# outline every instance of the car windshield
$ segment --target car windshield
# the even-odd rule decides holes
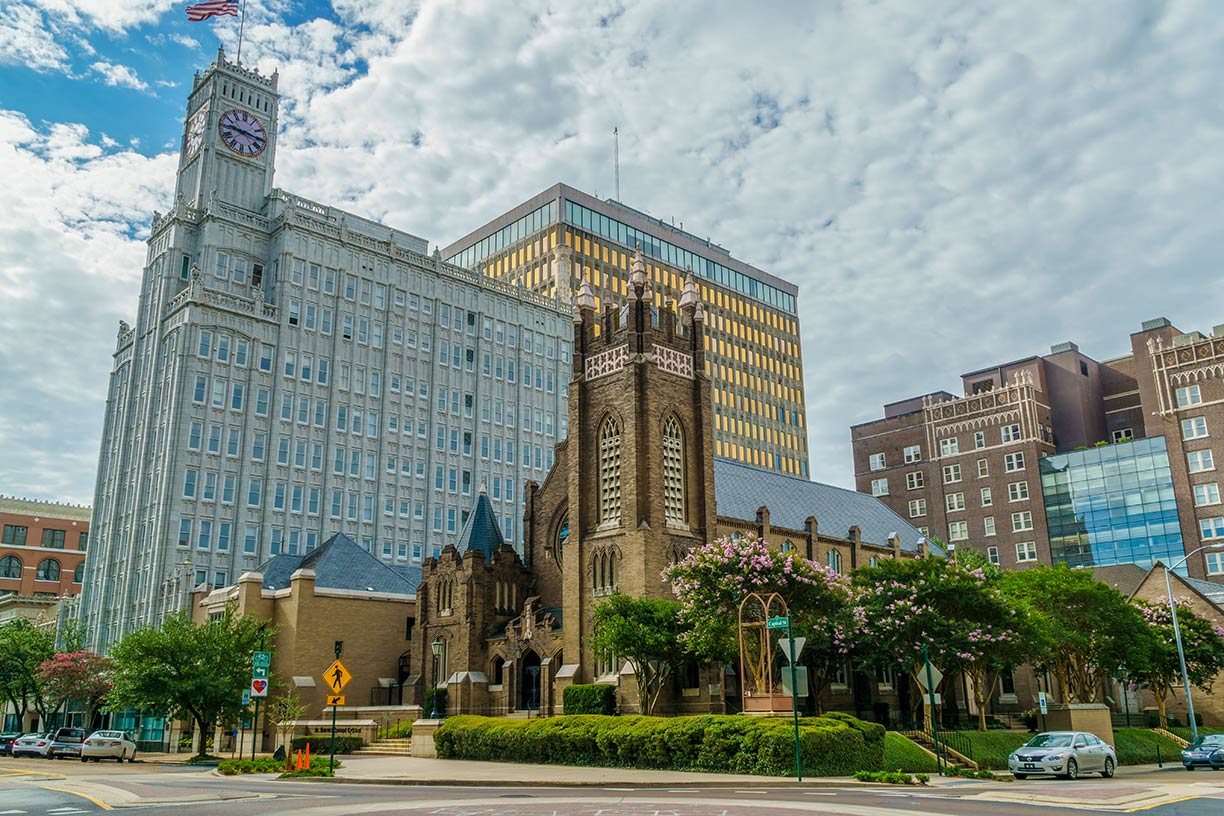
[[[1209,735],[1200,735],[1198,739],[1191,743],[1189,747],[1193,748],[1204,747],[1224,747],[1224,734],[1211,734]]]
[[[1053,748],[1064,747],[1070,747],[1072,740],[1072,735],[1064,734],[1039,734],[1027,743],[1027,747]]]

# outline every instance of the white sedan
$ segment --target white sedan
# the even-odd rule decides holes
[[[104,758],[116,759],[121,764],[125,759],[131,762],[135,762],[136,745],[128,736],[126,732],[117,730],[101,730],[93,733],[81,745],[81,761],[98,761]]]

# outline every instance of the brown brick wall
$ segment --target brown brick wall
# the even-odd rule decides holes
[[[0,593],[11,592],[27,597],[40,593],[59,596],[81,594],[81,584],[74,579],[77,566],[84,562],[87,554],[80,549],[80,536],[89,534],[88,508],[67,508],[75,518],[56,512],[57,504],[46,503],[46,512],[13,512],[29,506],[36,508],[42,503],[0,499],[0,533],[8,532],[6,538],[17,536],[20,528],[25,528],[24,546],[0,545],[0,559],[14,557],[21,561],[21,578],[0,578]],[[48,558],[59,563],[59,579],[55,581],[37,580],[38,566]],[[63,549],[54,549],[43,545],[45,531],[63,532]]]

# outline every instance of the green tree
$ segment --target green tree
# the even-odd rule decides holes
[[[1137,609],[1110,585],[1094,579],[1089,571],[1060,566],[1040,567],[1006,573],[999,583],[1005,595],[1031,622],[1033,663],[1038,668],[1048,670],[1058,681],[1067,703],[1086,703],[1098,701],[1102,679],[1114,673],[1135,677],[1143,671],[1147,656],[1144,648],[1146,628]]]
[[[278,684],[281,688],[281,692],[269,701],[267,710],[269,720],[276,725],[281,744],[288,748],[293,727],[292,723],[301,719],[306,714],[307,708],[300,698],[295,688],[278,678]]]
[[[208,735],[217,722],[241,716],[241,698],[250,681],[252,652],[259,646],[265,625],[255,619],[238,615],[232,604],[223,614],[201,625],[196,625],[184,614],[168,616],[159,628],[147,628],[131,633],[115,646],[110,654],[116,665],[113,677],[114,688],[108,698],[112,706],[143,708],[166,712],[170,716],[191,719],[200,735],[201,754]]]
[[[39,665],[38,674],[44,695],[54,711],[71,700],[84,704],[86,713],[84,727],[91,728],[94,714],[111,688],[110,676],[113,669],[113,661],[90,651],[80,650],[56,654]]]
[[[1147,686],[1156,700],[1160,727],[1167,727],[1167,698],[1181,683],[1181,670],[1169,605],[1136,600],[1134,604],[1146,625],[1147,632],[1143,640],[1145,659],[1141,668],[1132,677]],[[1209,694],[1216,676],[1224,669],[1224,629],[1192,611],[1184,602],[1178,602],[1177,614],[1189,682]]]
[[[669,600],[631,597],[617,593],[595,607],[591,647],[596,653],[609,654],[629,662],[635,672],[641,714],[651,715],[667,681],[686,659],[686,651],[682,641],[684,629],[680,619],[680,603]]]
[[[925,645],[931,661],[947,675],[962,673],[971,681],[979,716],[979,730],[986,731],[985,710],[1003,669],[1022,661],[1030,646],[1029,629],[1023,617],[981,569],[934,557],[918,559],[886,559],[876,566],[856,570],[853,580],[857,589],[855,617],[859,625],[855,640],[855,652],[867,664],[910,672],[922,687],[926,684],[922,658]],[[928,705],[923,705],[929,728],[931,714]]]
[[[23,720],[31,705],[38,712],[42,723],[47,723],[55,709],[49,705],[43,694],[42,681],[38,672],[39,665],[54,655],[54,635],[52,631],[38,627],[26,618],[17,618],[0,627],[0,693],[7,702],[12,705],[19,718]]]

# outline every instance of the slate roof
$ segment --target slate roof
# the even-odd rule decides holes
[[[475,506],[461,532],[457,549],[461,555],[471,551],[482,552],[486,561],[491,560],[492,554],[505,545],[497,520],[486,491],[482,488],[479,492]]]
[[[310,553],[303,555],[281,554],[273,557],[260,566],[263,576],[262,588],[273,590],[289,588],[291,575],[299,569],[309,569],[315,571],[315,586],[320,588],[387,593],[414,596],[420,580],[420,568],[394,569],[366,551],[344,534],[336,534]]]
[[[769,507],[771,525],[803,531],[807,516],[816,517],[819,533],[848,539],[850,526],[858,525],[863,543],[888,546],[891,532],[899,534],[902,551],[916,551],[921,534],[904,519],[875,497],[854,491],[761,469],[717,457],[714,461],[715,494],[718,516],[754,520],[759,506]],[[932,542],[931,553],[942,555],[942,550]]]
[[[1132,563],[1094,567],[1092,573],[1094,578],[1109,584],[1127,597],[1131,597],[1144,581],[1150,571]]]

